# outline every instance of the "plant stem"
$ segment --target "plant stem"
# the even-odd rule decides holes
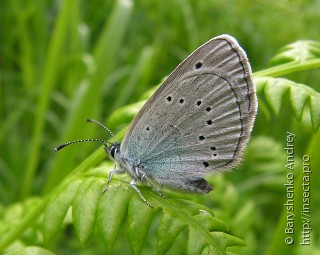
[[[318,68],[320,67],[320,59],[314,59],[312,60],[308,60],[304,62],[300,63],[296,63],[294,62],[281,65],[265,69],[261,71],[256,72],[252,75],[256,78],[266,76],[270,76],[275,77],[288,74],[297,72],[307,70]]]

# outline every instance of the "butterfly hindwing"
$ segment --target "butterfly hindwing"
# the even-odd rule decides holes
[[[207,173],[227,169],[237,164],[243,153],[243,149],[248,141],[256,112],[257,103],[251,75],[251,69],[245,53],[234,39],[227,35],[222,35],[211,40],[200,47],[188,57],[174,70],[142,108],[132,122],[121,144],[121,156],[131,164],[138,164],[142,166],[145,174],[160,183],[172,185],[185,189],[206,192],[210,190],[202,176]]]

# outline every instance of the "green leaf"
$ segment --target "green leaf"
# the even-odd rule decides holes
[[[264,91],[266,98],[270,106],[274,112],[278,115],[280,111],[282,99],[286,91],[289,89],[283,81],[282,79],[274,80],[273,81],[272,85],[266,86],[265,85]]]
[[[316,132],[318,130],[320,122],[320,97],[318,93],[317,95],[310,96],[310,111],[312,122],[313,128]]]
[[[189,240],[187,250],[188,248],[188,254],[201,255],[203,251],[207,244],[207,240],[202,236],[199,236],[199,233],[193,229],[191,228],[189,231]],[[219,250],[217,254],[223,254],[221,250]],[[217,244],[216,245],[217,247]]]
[[[47,243],[52,240],[56,233],[61,229],[63,220],[75,197],[78,189],[82,182],[81,178],[76,180],[69,182],[61,189],[57,190],[57,192],[52,198],[45,211],[43,221],[43,229],[45,242]]]
[[[215,217],[209,211],[205,210],[199,210],[199,214],[195,215],[194,218],[199,224],[210,231],[219,231],[228,232],[229,230],[228,226],[221,220]]]
[[[279,114],[281,107],[281,103],[283,99],[285,93],[289,91],[290,95],[290,100],[291,106],[297,120],[301,121],[302,116],[304,108],[304,106],[308,103],[310,107],[310,114],[312,126],[314,131],[318,130],[320,122],[320,94],[313,89],[303,84],[296,83],[290,80],[282,78],[263,77],[261,78],[255,78],[255,82],[257,87],[257,92],[260,94],[264,93],[268,104],[275,113],[275,114]]]
[[[305,90],[305,88],[293,86],[292,88],[291,86],[291,91],[290,96],[291,104],[295,114],[298,121],[301,121],[303,113],[304,106],[306,102],[308,97],[308,93]]]
[[[97,182],[93,178],[89,178],[86,180],[84,180],[80,187],[72,207],[72,214],[76,232],[79,239],[82,245],[83,245],[87,242],[93,231],[95,225],[97,204],[98,204],[102,189],[102,180],[101,185],[97,185]]]
[[[109,186],[108,190],[101,196],[98,206],[97,217],[97,222],[99,230],[104,241],[108,252],[111,252],[120,228],[127,212],[128,204],[133,193],[129,191],[128,185],[120,185],[120,183],[116,183],[114,180]]]
[[[209,249],[208,254],[226,254],[227,247],[234,246],[239,246],[244,245],[243,241],[237,238],[231,236],[224,232],[228,232],[228,228],[226,224],[222,221],[214,217],[208,211],[200,210],[198,214],[194,216],[194,220],[196,220],[200,225],[191,226],[189,229],[188,254],[201,254],[205,248]],[[199,233],[202,229],[200,228],[206,229],[211,232],[207,234],[199,235]],[[225,234],[224,236],[226,240],[222,239],[219,234]]]
[[[157,240],[158,255],[166,254],[170,248],[173,244],[176,238],[185,227],[187,227],[187,223],[180,221],[176,219],[175,215],[167,213],[164,213],[162,217],[158,228]]]
[[[244,241],[229,234],[222,232],[212,232],[211,234],[214,239],[218,242],[222,250],[223,249],[227,249],[228,247],[237,246],[245,246],[246,244]]]
[[[189,241],[188,239],[189,254],[201,254],[204,250],[208,246],[218,254],[226,254],[226,248],[232,246],[240,246],[244,245],[244,241],[226,234],[227,239],[234,242],[229,241],[221,246],[219,242],[212,233],[228,232],[228,226],[222,221],[213,216],[209,209],[202,205],[194,203],[190,201],[177,199],[171,199],[165,200],[159,197],[155,197],[160,203],[163,209],[163,220],[161,220],[160,224],[168,223],[167,225],[159,226],[158,233],[158,242],[159,254],[166,254],[166,253],[172,245],[175,239],[184,228],[187,228],[189,232]],[[164,247],[160,248],[160,244]],[[151,193],[153,198],[153,194]],[[147,195],[146,197],[148,201]]]
[[[299,63],[318,58],[320,58],[320,42],[309,40],[300,40],[285,46],[279,50],[278,54],[271,59],[270,63],[273,65],[285,64],[286,63],[295,62]]]
[[[155,214],[158,210],[154,208],[151,208],[144,203],[138,196],[133,196],[129,204],[128,213],[128,232],[127,230],[130,245],[132,250],[133,254],[140,254],[143,246],[151,223]]]

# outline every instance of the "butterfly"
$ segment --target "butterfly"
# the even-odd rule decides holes
[[[140,182],[146,182],[160,195],[164,197],[156,186],[166,186],[194,192],[207,193],[213,189],[203,177],[208,174],[230,169],[237,165],[241,160],[252,130],[257,110],[257,102],[256,93],[249,61],[245,52],[234,38],[229,35],[220,35],[206,42],[187,57],[166,79],[141,109],[131,123],[121,143],[117,140],[109,129],[102,124],[94,120],[87,120],[91,122],[95,122],[109,132],[115,139],[114,144],[101,139],[94,139],[78,140],[61,145],[55,149],[57,151],[66,146],[77,142],[92,141],[102,142],[106,152],[111,159],[115,161],[117,168],[109,172],[106,190],[114,174],[129,173],[132,178],[130,185],[147,205],[151,206],[141,193],[136,184]]]

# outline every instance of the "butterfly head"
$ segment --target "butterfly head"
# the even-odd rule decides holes
[[[110,159],[115,159],[120,152],[120,143],[116,142],[117,143],[110,143],[110,146],[107,145],[109,144],[105,144],[105,150],[108,155]]]

